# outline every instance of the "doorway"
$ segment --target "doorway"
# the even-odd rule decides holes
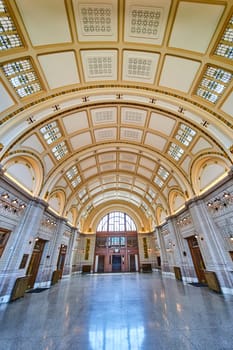
[[[188,243],[192,258],[194,266],[198,280],[201,283],[207,283],[206,280],[204,272],[205,268],[204,260],[203,259],[198,243],[197,238],[194,236],[190,236],[192,237],[187,238]]]
[[[44,248],[45,244],[45,241],[41,239],[37,239],[35,243],[30,261],[27,271],[26,275],[30,278],[28,280],[28,284],[27,288],[29,289],[33,288],[37,275],[39,268],[40,263]]]
[[[112,255],[112,272],[121,272],[121,255]]]
[[[136,268],[135,255],[134,254],[130,254],[129,259],[130,257],[130,272],[136,272]]]
[[[57,270],[59,270],[60,271],[59,278],[62,278],[62,275],[64,267],[66,255],[67,250],[67,246],[63,244],[62,244],[60,248],[57,264]]]
[[[104,266],[105,256],[103,255],[99,255],[98,258],[98,265],[97,272],[99,273],[103,273],[104,271]]]

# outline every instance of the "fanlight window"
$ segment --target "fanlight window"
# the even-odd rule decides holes
[[[99,232],[113,232],[132,231],[136,231],[136,226],[132,219],[125,213],[119,212],[112,212],[110,213],[109,213],[101,219],[97,228],[98,233]]]

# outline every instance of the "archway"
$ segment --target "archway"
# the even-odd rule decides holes
[[[117,211],[113,211],[105,215],[100,221],[97,227],[96,235],[95,256],[94,272],[102,273],[109,272],[135,272],[139,270],[138,238],[136,226],[132,218],[126,213]]]

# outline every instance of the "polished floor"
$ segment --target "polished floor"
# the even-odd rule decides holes
[[[14,302],[0,306],[0,350],[129,350],[233,350],[233,296],[225,297],[210,291],[207,287],[196,287],[168,278],[162,278],[160,274],[156,272],[152,274],[116,274],[94,275],[79,275],[61,281],[51,288],[40,293],[27,293],[25,297]]]

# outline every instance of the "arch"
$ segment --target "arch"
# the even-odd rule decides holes
[[[156,212],[156,221],[157,225],[160,225],[164,222],[167,215],[166,211],[164,209],[160,204],[158,207],[157,205]]]
[[[68,212],[66,212],[66,216],[68,220],[68,222],[70,222],[74,227],[77,220],[77,217],[78,213],[77,208],[73,206],[73,208],[72,206]]]
[[[201,194],[203,192],[212,186],[223,177],[226,176],[230,168],[230,166],[224,157],[220,155],[216,155],[212,154],[210,155],[205,154],[196,160],[193,165],[192,174],[192,180],[193,186],[197,195]]]
[[[25,153],[21,154],[13,155],[6,160],[3,164],[3,168],[6,174],[12,178],[22,187],[29,192],[34,196],[38,196],[43,182],[43,168],[40,161],[35,156]]]
[[[47,201],[49,205],[50,208],[60,215],[63,215],[64,213],[64,209],[66,197],[64,190],[60,189],[57,189],[48,196],[48,200]]]
[[[171,214],[173,214],[181,209],[185,204],[186,199],[184,193],[182,192],[177,188],[173,188],[169,193],[168,197],[169,201],[169,205]]]
[[[134,221],[138,232],[151,232],[152,229],[149,225],[149,221],[141,210],[137,207],[131,203],[125,203],[122,201],[115,202],[111,200],[106,208],[106,202],[94,208],[83,223],[80,219],[80,228],[81,232],[96,232],[96,230],[98,223],[103,216],[112,211],[123,211],[129,215]],[[77,221],[75,225],[78,225]]]
[[[130,231],[136,231],[136,226],[133,220],[129,215],[122,211],[111,211],[101,218],[97,226],[96,232],[97,231],[106,231],[111,232]]]

